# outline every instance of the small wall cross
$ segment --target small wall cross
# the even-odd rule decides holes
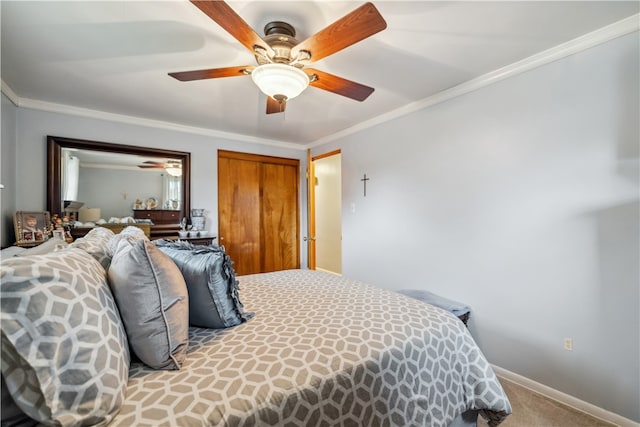
[[[364,197],[366,197],[366,185],[368,180],[370,180],[370,178],[367,178],[366,174],[364,174],[364,177],[360,180],[363,182],[364,188]]]

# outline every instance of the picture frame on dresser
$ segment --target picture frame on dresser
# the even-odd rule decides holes
[[[16,211],[14,214],[14,226],[16,241],[15,245],[28,247],[32,246],[36,246],[44,242],[49,239],[51,232],[51,221],[49,211]]]
[[[62,240],[64,241],[66,238],[64,229],[55,229],[53,230],[52,231],[52,238]]]

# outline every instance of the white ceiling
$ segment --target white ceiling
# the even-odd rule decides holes
[[[402,108],[499,69],[638,13],[639,1],[496,1],[378,1],[374,3],[388,24],[387,29],[313,64],[313,67],[375,88],[375,92],[362,103],[312,87],[288,103],[285,114],[265,115],[266,101],[249,76],[180,82],[168,76],[168,72],[255,64],[254,55],[188,1],[93,1],[1,1],[1,76],[4,90],[17,104],[37,108],[69,110],[73,107],[157,121],[197,131],[230,133],[230,137],[308,145]],[[260,36],[267,21],[283,20],[295,26],[298,40],[303,40],[358,7],[363,2],[345,1],[230,1],[231,6]]]
[[[80,162],[80,167],[93,168],[131,169],[149,172],[155,172],[159,169],[147,168],[139,168],[138,166],[143,164],[148,161],[163,163],[175,162],[175,159],[163,157],[143,156],[131,154],[127,154],[112,152],[96,151],[83,149],[67,148],[63,148],[63,152],[68,151],[73,156],[77,157]]]

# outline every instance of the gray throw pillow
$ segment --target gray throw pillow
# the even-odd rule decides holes
[[[153,242],[173,260],[180,270],[185,280],[189,294],[189,321],[191,325],[200,327],[221,329],[237,325],[253,317],[255,313],[245,312],[239,297],[238,283],[232,266],[232,262],[221,246],[200,246],[180,241],[176,242],[161,240],[157,240]]]
[[[108,242],[108,246],[111,253],[114,254],[116,251],[120,241],[123,240],[128,240],[132,244],[139,240],[150,240],[145,234],[143,230],[138,227],[132,226],[128,226],[123,229],[117,234],[110,238]]]
[[[126,336],[116,305],[106,279],[106,272],[92,256],[81,250],[72,248],[48,254],[8,258],[0,264],[1,348],[1,371],[7,389],[16,405],[29,417],[45,425],[106,425],[111,421],[124,402],[129,370],[130,358]]]
[[[147,240],[138,240],[133,243],[123,238],[119,243],[108,271],[109,282],[119,308],[131,347],[136,356],[145,364],[155,369],[179,369],[186,357],[188,344],[189,299],[185,282],[180,271],[173,261]]]

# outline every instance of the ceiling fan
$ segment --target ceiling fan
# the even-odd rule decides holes
[[[267,95],[266,114],[284,112],[287,101],[299,95],[308,85],[363,102],[375,89],[313,68],[305,68],[307,64],[317,61],[360,41],[386,28],[386,22],[372,3],[366,3],[300,43],[295,38],[295,29],[286,22],[276,21],[267,23],[264,29],[265,37],[261,37],[225,2],[221,0],[208,1],[190,0],[193,4],[224,29],[255,55],[258,66],[249,65],[168,73],[179,81],[189,81],[215,78],[251,75],[253,80],[263,93]]]
[[[169,175],[174,176],[182,176],[182,165],[180,161],[172,161],[170,160],[166,162],[149,161],[145,161],[137,166],[144,169],[148,168],[159,169],[165,169]]]

